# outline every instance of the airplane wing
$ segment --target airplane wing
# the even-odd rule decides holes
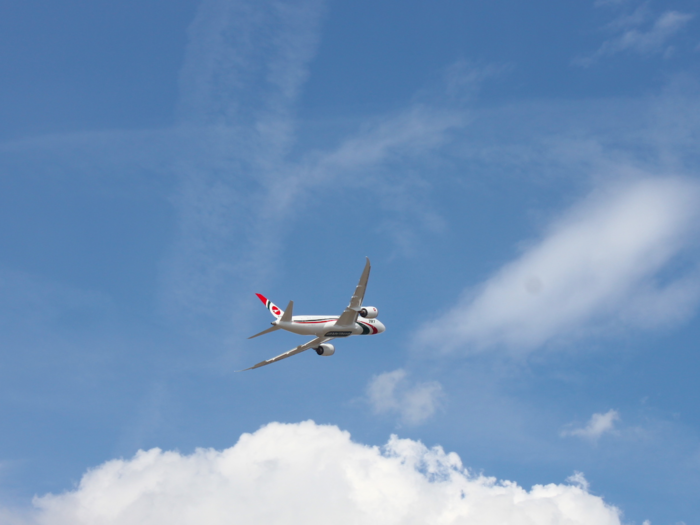
[[[359,281],[354,294],[351,298],[349,305],[341,315],[335,324],[338,326],[352,326],[355,324],[357,317],[362,305],[371,268],[369,258],[367,257],[366,264]]]
[[[261,367],[278,361],[284,359],[320,345],[335,338],[331,337],[320,336],[303,345],[298,346],[291,350],[275,357],[261,362],[249,368],[242,370],[243,371],[249,370]]]

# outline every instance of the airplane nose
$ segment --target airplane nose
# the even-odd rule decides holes
[[[375,327],[376,325],[378,329],[378,332],[380,333],[384,332],[386,328],[385,327],[380,321],[376,321]]]

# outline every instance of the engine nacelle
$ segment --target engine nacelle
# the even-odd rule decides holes
[[[377,318],[378,314],[378,310],[376,307],[368,306],[367,307],[363,307],[359,312],[360,316],[364,318],[372,319]]]
[[[320,356],[330,356],[334,354],[335,353],[335,349],[333,345],[331,344],[323,344],[316,348],[315,349],[316,353]]]

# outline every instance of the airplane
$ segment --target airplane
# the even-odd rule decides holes
[[[378,309],[371,306],[362,306],[371,266],[368,257],[358,284],[348,306],[340,316],[293,316],[293,301],[290,301],[286,309],[282,310],[261,294],[256,294],[266,307],[276,319],[272,327],[250,337],[250,339],[282,329],[301,335],[315,335],[314,339],[287,352],[259,363],[242,371],[259,368],[292,356],[313,348],[319,356],[329,356],[335,354],[335,347],[327,342],[337,338],[348,337],[352,335],[375,335],[385,331],[385,326],[377,319]]]

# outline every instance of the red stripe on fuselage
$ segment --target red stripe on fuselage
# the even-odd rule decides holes
[[[358,323],[363,325],[371,329],[372,330],[372,334],[371,335],[377,334],[378,333],[378,329],[375,326],[364,322],[358,321]]]

